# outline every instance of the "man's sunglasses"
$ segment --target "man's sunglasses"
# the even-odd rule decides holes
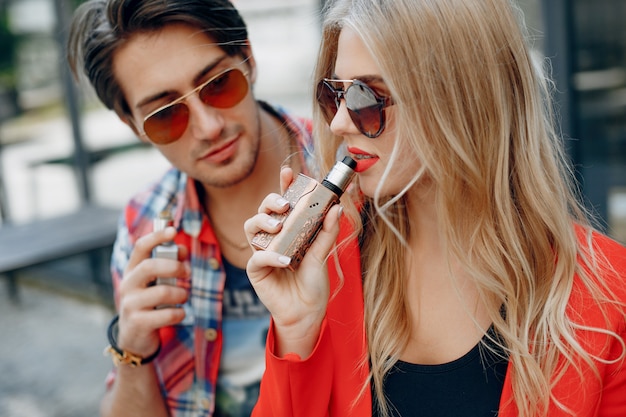
[[[249,86],[246,74],[236,68],[232,68],[219,73],[186,94],[148,114],[143,121],[143,133],[154,143],[161,145],[172,143],[180,138],[188,127],[190,111],[188,105],[183,102],[193,94],[198,93],[200,100],[205,104],[217,108],[223,109],[230,108],[238,104],[247,94]]]
[[[348,112],[351,119],[361,133],[370,138],[376,138],[382,133],[385,127],[385,114],[384,109],[394,103],[392,97],[385,97],[378,94],[369,86],[359,80],[338,80],[325,78],[318,83],[316,93],[317,101],[328,124],[330,124],[337,113],[341,100],[345,99]],[[335,88],[332,84],[342,84],[345,83],[351,83],[344,91],[343,88]]]

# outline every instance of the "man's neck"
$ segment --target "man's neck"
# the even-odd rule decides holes
[[[262,200],[271,192],[280,193],[279,175],[281,166],[289,162],[295,172],[300,172],[299,158],[287,158],[296,148],[295,140],[282,122],[261,108],[259,111],[261,140],[259,154],[253,171],[246,179],[235,185],[224,188],[213,188],[200,185],[199,196],[209,218],[216,236],[222,248],[223,255],[228,257],[230,263],[244,269],[249,255],[247,248],[243,225],[246,220],[256,213]]]
[[[257,210],[259,204],[266,195],[272,192],[280,192],[279,177],[280,169],[282,165],[289,163],[296,172],[300,172],[299,158],[289,158],[290,154],[298,149],[294,139],[284,124],[260,106],[259,110],[260,126],[260,143],[259,154],[253,170],[249,176],[238,184],[223,188],[204,187],[202,199],[204,206],[214,219],[221,219],[222,215],[231,216],[239,213],[246,218]]]

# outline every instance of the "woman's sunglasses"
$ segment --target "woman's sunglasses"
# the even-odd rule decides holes
[[[370,138],[376,138],[382,133],[385,127],[385,114],[384,109],[394,103],[392,97],[385,97],[378,95],[375,91],[360,80],[343,80],[329,79],[325,78],[318,83],[316,93],[317,101],[328,124],[330,124],[335,116],[339,108],[341,99],[345,99],[348,112],[351,119],[360,132]],[[332,84],[342,84],[345,83],[352,83],[344,91],[343,88],[335,88]]]
[[[143,133],[154,143],[161,145],[172,143],[180,138],[188,127],[190,110],[184,102],[188,97],[196,93],[204,104],[221,109],[230,108],[238,104],[247,94],[249,87],[246,75],[240,69],[230,68],[216,75],[186,94],[148,114],[143,121]]]

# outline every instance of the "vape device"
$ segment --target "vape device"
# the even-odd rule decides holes
[[[178,247],[173,241],[169,241],[155,247],[153,250],[153,257],[156,258],[178,260]],[[169,226],[173,226],[173,220],[169,211],[162,211],[153,221],[153,230],[154,232],[162,230]],[[170,285],[176,285],[176,277],[157,277],[156,282],[157,285],[161,284]],[[172,306],[166,305],[157,307],[159,308],[172,307]]]
[[[275,251],[291,258],[290,270],[296,269],[321,228],[324,218],[328,211],[334,204],[338,203],[341,196],[355,175],[356,162],[351,158],[347,156],[336,163],[321,183],[301,173],[285,192],[283,196],[289,203],[289,209],[284,213],[279,214],[275,213],[271,216],[283,222],[282,229],[276,234],[270,234],[266,232],[259,232],[251,239],[251,244],[257,249]]]

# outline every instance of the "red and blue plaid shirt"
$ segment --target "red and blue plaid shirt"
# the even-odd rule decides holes
[[[175,241],[188,247],[190,252],[189,258],[192,271],[190,299],[187,304],[187,316],[182,324],[160,329],[161,351],[155,362],[163,393],[173,417],[211,416],[215,408],[215,392],[222,345],[222,305],[225,276],[219,245],[200,203],[193,180],[177,169],[171,167],[161,179],[146,190],[134,196],[127,206],[119,226],[111,263],[113,284],[117,305],[117,291],[134,245],[138,238],[152,231],[153,217],[167,208],[174,216],[174,225],[178,231]],[[265,107],[283,122],[300,148],[301,165],[310,173],[313,165],[311,123],[308,119],[291,117],[281,108],[272,109],[263,103]],[[115,376],[114,369],[108,377],[108,384],[112,383]]]

